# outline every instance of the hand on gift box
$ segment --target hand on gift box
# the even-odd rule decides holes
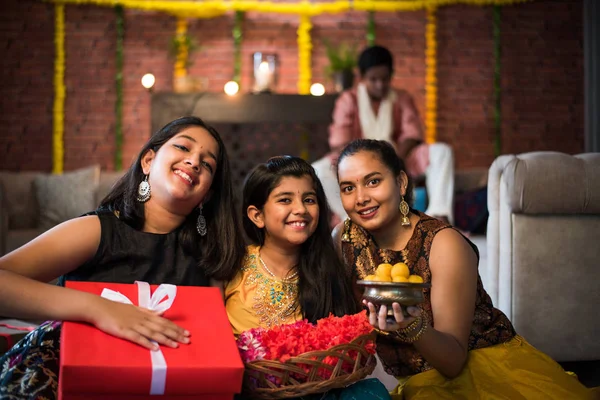
[[[172,322],[160,316],[160,313],[133,305],[119,303],[98,297],[98,305],[92,309],[95,311],[91,322],[99,329],[111,335],[131,341],[151,350],[157,350],[158,347],[156,343],[175,348],[178,347],[178,343],[189,343],[189,332]]]

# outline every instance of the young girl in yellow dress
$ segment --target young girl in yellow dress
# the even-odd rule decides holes
[[[247,178],[243,190],[243,227],[248,238],[253,244],[249,246],[240,272],[225,288],[226,307],[233,330],[236,335],[248,329],[259,327],[269,328],[277,325],[295,322],[304,318],[314,322],[332,313],[337,316],[356,313],[360,308],[353,295],[349,276],[335,251],[328,227],[329,212],[322,187],[311,166],[302,159],[289,156],[273,157],[254,168]]]
[[[349,274],[336,253],[329,229],[330,214],[322,186],[310,164],[300,158],[288,156],[270,158],[266,163],[258,165],[247,177],[243,191],[243,224],[245,233],[254,244],[249,246],[243,265],[236,277],[225,286],[226,309],[235,335],[256,327],[268,328],[305,319],[313,323],[332,314],[342,316],[360,311],[360,305],[353,293]],[[348,390],[336,390],[325,395],[318,395],[318,399],[343,399],[348,398],[381,399],[390,398],[385,388],[378,380],[372,379],[353,384]]]
[[[339,155],[338,176],[342,202],[349,219],[335,228],[333,235],[346,263],[352,270],[355,279],[361,279],[374,272],[379,263],[403,262],[408,265],[410,274],[420,275],[432,288],[424,290],[425,302],[418,307],[408,307],[409,318],[405,317],[399,304],[393,303],[394,318],[388,319],[385,305],[378,312],[372,303],[368,303],[370,323],[379,329],[377,352],[388,373],[398,378],[399,384],[393,394],[393,399],[591,399],[593,394],[549,357],[533,347],[517,334],[508,318],[493,305],[483,286],[477,271],[478,255],[476,246],[446,223],[409,208],[411,186],[403,163],[389,142],[359,139],[349,144]]]

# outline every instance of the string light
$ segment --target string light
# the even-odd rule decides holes
[[[142,77],[141,82],[142,86],[148,90],[150,90],[154,85],[156,80],[154,75],[150,73],[147,73]]]
[[[224,91],[227,95],[232,96],[238,93],[239,89],[239,86],[237,82],[233,81],[228,81],[224,86]]]
[[[323,85],[320,83],[315,83],[311,85],[310,90],[311,95],[316,96],[321,96],[325,93],[325,89]]]

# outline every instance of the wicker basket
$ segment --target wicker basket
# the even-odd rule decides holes
[[[244,393],[255,399],[281,399],[297,397],[323,392],[333,389],[344,387],[364,378],[372,372],[376,364],[376,358],[366,350],[366,343],[375,341],[375,332],[367,335],[362,335],[349,343],[335,346],[327,350],[307,352],[292,358],[284,363],[272,360],[258,360],[245,364]],[[345,364],[351,366],[351,371],[346,371],[341,367]],[[330,364],[322,361],[327,357],[335,362]],[[329,377],[322,377],[319,372],[331,373]],[[276,384],[269,377],[278,381]]]

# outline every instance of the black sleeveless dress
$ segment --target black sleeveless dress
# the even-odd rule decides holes
[[[95,256],[89,261],[59,279],[59,285],[64,285],[65,280],[123,283],[132,283],[137,280],[145,281],[151,284],[171,283],[176,285],[199,286],[209,286],[209,280],[195,258],[185,253],[180,243],[180,233],[179,229],[167,234],[155,234],[138,231],[117,218],[115,214],[105,209],[90,213],[99,217],[101,225],[101,240]],[[56,399],[58,386],[60,335],[61,321],[47,321],[25,337],[0,359],[0,399],[6,400],[29,399]]]
[[[101,225],[101,238],[98,250],[93,258],[75,270],[60,278],[59,284],[64,285],[64,280],[124,283],[133,283],[137,280],[145,281],[151,284],[159,284],[166,283],[183,286],[207,286],[209,282],[197,260],[189,255],[185,254],[180,244],[180,229],[167,234],[157,234],[142,232],[131,227],[117,218],[111,211],[99,210],[93,213],[99,217]]]

